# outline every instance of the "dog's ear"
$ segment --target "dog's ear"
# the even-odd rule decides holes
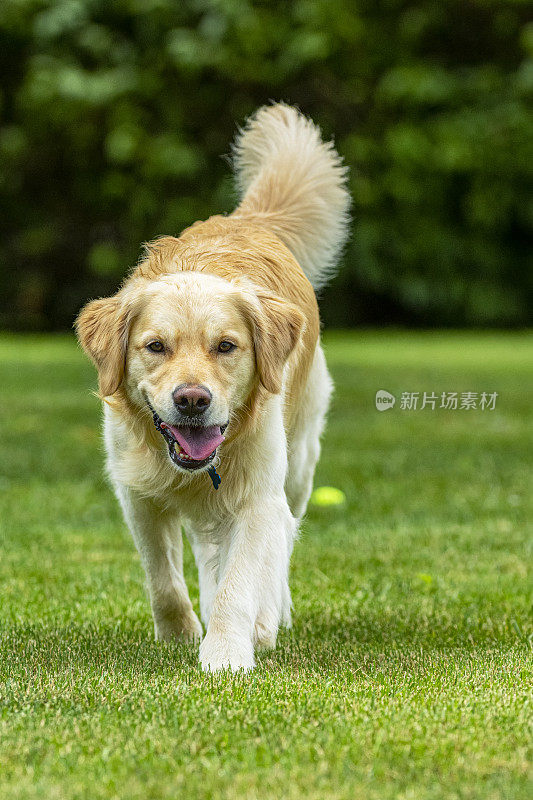
[[[265,290],[257,289],[252,298],[245,299],[246,314],[251,325],[257,368],[260,381],[266,390],[276,395],[281,391],[283,370],[288,358],[298,344],[305,325],[304,317],[297,307],[278,296]]]
[[[100,395],[104,397],[115,394],[123,379],[129,331],[132,318],[132,309],[119,292],[116,296],[91,301],[83,308],[75,322],[75,327],[80,344],[98,369]]]

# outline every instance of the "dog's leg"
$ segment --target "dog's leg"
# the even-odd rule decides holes
[[[212,543],[203,541],[194,535],[188,533],[188,537],[192,548],[198,570],[199,582],[201,619],[207,628],[216,592],[220,562],[220,547]]]
[[[273,646],[288,593],[288,571],[290,551],[295,532],[295,522],[284,496],[255,498],[246,513],[242,513],[232,526],[229,536],[229,547],[213,603],[206,635],[200,648],[200,660],[204,670],[217,670],[229,667],[233,671],[254,668],[254,639],[259,645]]]
[[[175,514],[164,513],[152,500],[140,497],[133,492],[118,485],[116,491],[128,525],[145,569],[154,622],[156,640],[170,640],[182,638],[193,640],[201,638],[202,627],[192,607],[183,575],[182,554],[183,543],[179,520]]]
[[[318,344],[313,363],[303,395],[299,412],[296,416],[296,423],[290,434],[290,441],[286,489],[289,505],[294,516],[300,520],[305,512],[312,490],[314,474],[320,453],[320,437],[323,430],[333,387],[322,349]]]

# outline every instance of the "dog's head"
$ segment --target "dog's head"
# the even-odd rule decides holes
[[[80,343],[95,363],[99,373],[100,394],[104,397],[112,395],[120,389],[137,409],[151,407],[175,442],[171,457],[178,469],[190,471],[208,467],[224,438],[225,429],[244,407],[259,383],[270,393],[280,393],[284,366],[299,341],[304,323],[303,315],[295,306],[265,290],[233,283],[218,276],[198,271],[183,271],[159,276],[151,280],[140,277],[133,278],[114,296],[90,302],[80,313],[76,325]]]

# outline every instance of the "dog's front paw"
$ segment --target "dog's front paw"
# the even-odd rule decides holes
[[[252,642],[245,639],[231,638],[222,634],[212,634],[208,632],[200,647],[199,656],[202,669],[207,672],[214,672],[226,669],[236,672],[240,670],[248,671],[254,669],[254,655]]]
[[[196,614],[192,611],[185,614],[179,613],[171,615],[166,615],[158,617],[155,621],[155,637],[157,641],[177,641],[198,642],[201,640],[203,632],[201,624]]]

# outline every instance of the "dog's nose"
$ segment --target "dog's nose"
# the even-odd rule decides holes
[[[182,384],[175,389],[173,393],[173,397],[175,405],[183,415],[192,417],[197,416],[205,412],[210,405],[212,396],[210,391],[204,386],[187,384]]]

